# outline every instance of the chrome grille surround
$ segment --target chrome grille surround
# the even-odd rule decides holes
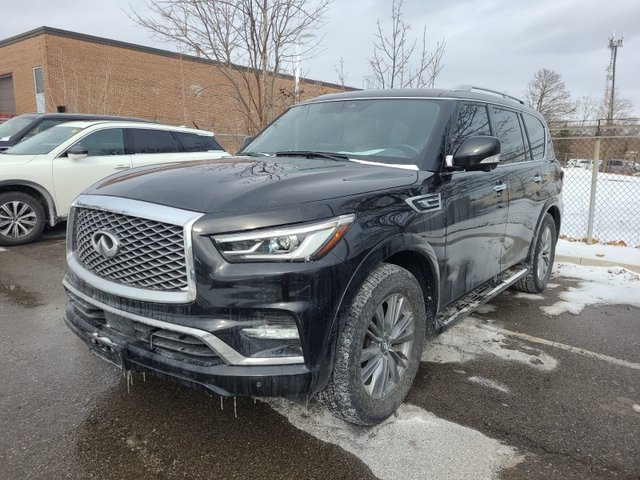
[[[69,217],[67,231],[67,261],[71,271],[92,286],[105,292],[134,299],[164,303],[186,303],[194,300],[196,295],[192,248],[192,225],[203,214],[160,205],[117,197],[93,195],[81,195],[75,200]],[[91,243],[92,235],[101,229],[114,233],[122,243],[120,252],[113,258],[106,258],[96,252]]]

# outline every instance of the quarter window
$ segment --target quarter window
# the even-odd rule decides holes
[[[171,131],[147,129],[129,129],[133,149],[132,153],[136,154],[155,153],[174,153],[179,151],[178,144]]]
[[[501,154],[500,163],[512,163],[521,162],[526,160],[525,145],[517,113],[513,111],[493,107],[493,113],[494,125],[496,136],[501,141]]]
[[[538,119],[533,116],[528,114],[524,114],[523,117],[529,139],[531,150],[531,155],[534,160],[538,160],[544,158],[545,136],[545,132],[543,124]]]
[[[470,137],[480,135],[491,135],[488,113],[485,105],[477,104],[462,104],[457,112],[456,121],[451,136],[450,153],[454,154],[463,142]]]
[[[87,149],[88,156],[97,156],[120,155],[124,154],[123,129],[106,129],[95,132],[80,140],[77,144]]]

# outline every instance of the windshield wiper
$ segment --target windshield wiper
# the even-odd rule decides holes
[[[275,153],[275,157],[298,156],[308,158],[323,158],[332,160],[336,161],[340,161],[349,160],[349,157],[345,155],[334,153],[318,151],[310,151],[303,150],[299,151],[280,151]]]

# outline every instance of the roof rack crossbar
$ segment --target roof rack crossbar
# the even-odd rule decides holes
[[[492,93],[518,102],[519,104],[525,105],[524,101],[514,96],[498,91],[482,87],[470,85],[461,85],[454,88],[454,90],[465,91],[469,91],[469,92],[474,90]]]

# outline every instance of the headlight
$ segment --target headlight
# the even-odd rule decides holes
[[[243,233],[217,235],[212,238],[223,255],[228,261],[257,260],[272,260],[307,261],[319,258],[326,254],[341,238],[355,219],[355,214],[349,214],[332,219],[310,224],[305,224],[292,227],[287,227],[259,230]]]

